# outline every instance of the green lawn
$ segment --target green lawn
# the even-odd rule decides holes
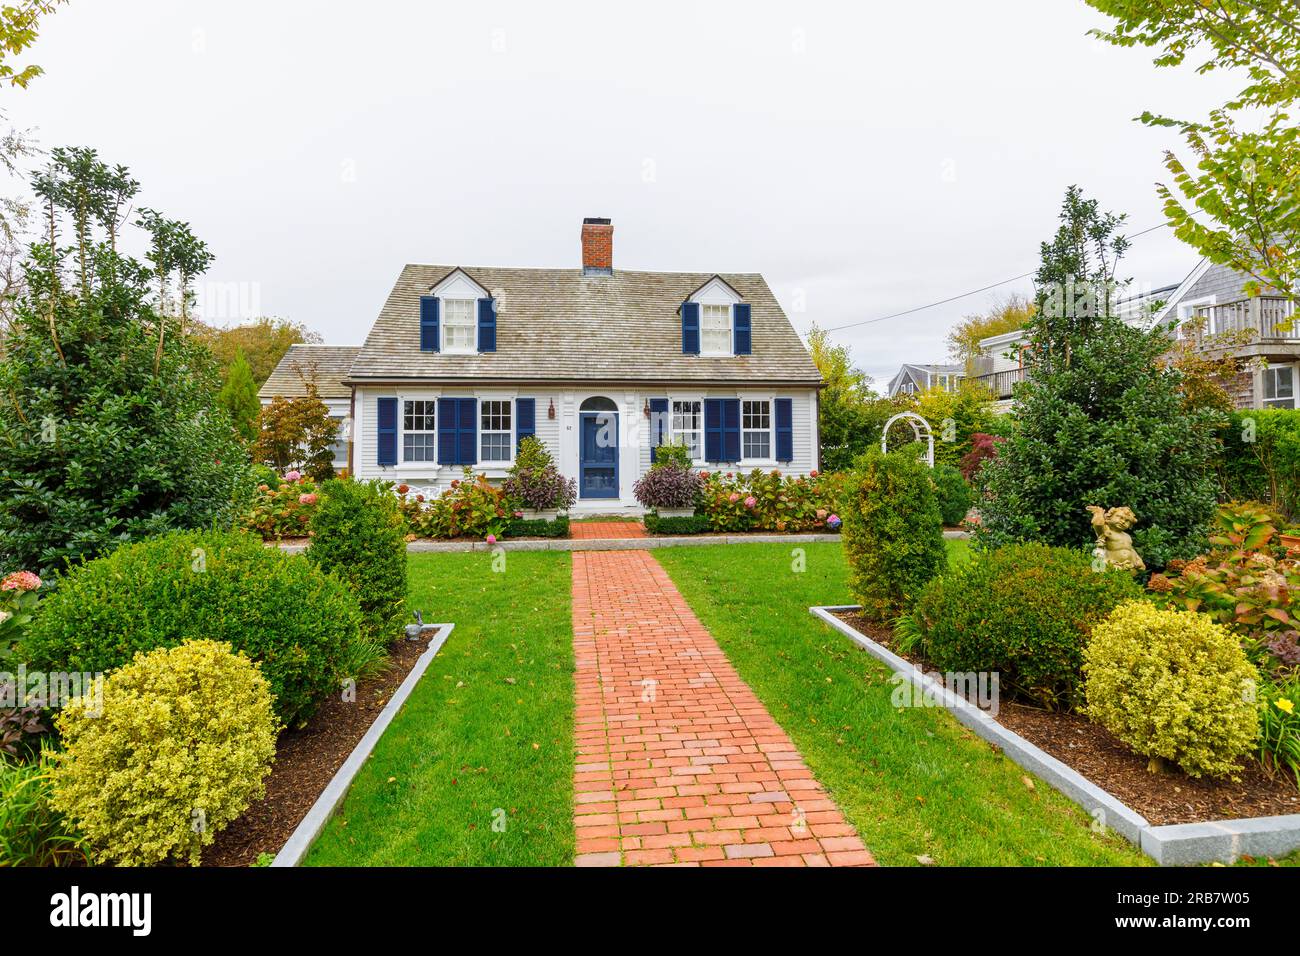
[[[503,572],[493,572],[493,554],[413,554],[409,557],[411,608],[423,610],[425,621],[455,622],[456,628],[360,773],[343,804],[309,854],[306,865],[572,865],[574,850],[572,807],[573,745],[573,665],[570,610],[571,566],[568,553],[511,552]]]
[[[1151,862],[1119,837],[1091,833],[1087,814],[1040,780],[1028,788],[1023,769],[991,748],[940,709],[897,709],[890,704],[889,670],[808,613],[810,605],[854,603],[846,587],[847,569],[839,543],[794,545],[762,544],[662,549],[654,553],[741,674],[792,738],[815,774],[830,791],[882,865],[917,865],[921,855],[940,865],[1141,865]],[[965,558],[965,541],[951,541],[949,550]],[[797,573],[796,551],[806,554],[806,570]]]

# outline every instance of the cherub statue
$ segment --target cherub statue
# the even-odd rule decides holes
[[[1129,507],[1119,507],[1106,510],[1098,506],[1086,506],[1091,515],[1091,525],[1096,535],[1096,546],[1093,553],[1111,567],[1132,571],[1145,571],[1145,563],[1133,547],[1131,536],[1126,531],[1136,523],[1136,515]]]

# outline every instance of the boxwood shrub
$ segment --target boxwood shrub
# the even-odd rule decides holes
[[[1099,623],[1085,654],[1087,715],[1141,754],[1151,758],[1150,770],[1160,770],[1162,761],[1177,765],[1190,776],[1231,776],[1241,769],[1241,759],[1256,748],[1259,717],[1255,699],[1260,677],[1248,660],[1236,636],[1204,614],[1157,608],[1142,600],[1118,606],[1106,620]]]
[[[553,519],[536,518],[532,519],[524,518],[516,518],[511,520],[506,529],[505,534],[507,538],[535,537],[550,538],[568,538],[570,529],[570,519],[564,515],[560,515]]]
[[[229,645],[210,641],[194,641],[142,654],[104,680],[102,701],[90,708],[82,697],[60,712],[57,723],[64,743],[53,770],[53,807],[67,817],[88,842],[95,861],[148,867],[169,860],[199,864],[202,848],[264,792],[263,782],[272,767],[277,729],[266,679],[246,656],[231,653]]]
[[[687,535],[704,533],[710,531],[710,521],[708,517],[703,515],[675,516],[662,517],[651,511],[644,516],[643,521],[647,534],[652,535]]]
[[[1086,554],[1038,544],[1011,545],[975,556],[969,563],[955,567],[926,586],[910,616],[919,636],[918,648],[938,670],[946,672],[998,672],[1000,688],[1051,709],[1071,708],[1081,703],[1080,684],[1084,650],[1092,629],[1121,602],[1141,597],[1141,588],[1128,573],[1114,570],[1095,572]]]
[[[928,466],[918,460],[914,450],[905,449],[884,455],[874,451],[859,457],[844,511],[842,537],[850,569],[850,588],[863,606],[865,616],[879,620],[890,620],[908,609],[923,587],[946,566],[946,557],[941,518]]]
[[[400,636],[406,613],[407,565],[405,520],[397,499],[386,486],[378,483],[334,479],[323,484],[324,496],[311,519],[312,542],[306,554],[309,561],[348,584],[358,599],[363,617],[363,630],[366,636],[386,644]]]
[[[950,465],[940,463],[935,466],[933,475],[941,518],[944,526],[953,527],[961,524],[972,504],[972,494],[969,486],[958,469]]]
[[[24,649],[30,666],[48,671],[107,672],[127,664],[137,652],[175,646],[191,638],[226,642],[259,663],[274,696],[276,716],[291,727],[309,719],[321,697],[335,690],[346,645],[359,638],[361,617],[357,599],[343,583],[321,571],[304,557],[265,547],[258,537],[240,532],[174,532],[120,548],[107,556],[77,567],[61,578],[24,639]]]

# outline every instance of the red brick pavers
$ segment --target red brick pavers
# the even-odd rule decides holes
[[[803,866],[874,865],[875,860],[806,767],[792,743],[739,676],[663,570],[647,551],[574,552],[573,557],[573,620],[577,674],[575,812],[577,865]]]
[[[612,519],[607,521],[575,521],[570,523],[570,536],[574,539],[611,539],[646,538],[644,526],[638,521],[628,521]]]

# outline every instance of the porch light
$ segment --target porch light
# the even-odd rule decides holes
[[[548,412],[548,419],[554,420],[556,416],[556,412],[554,404],[553,399],[550,399],[549,403]]]
[[[649,419],[651,416],[651,411],[647,398],[644,405],[643,410],[643,414],[645,418]]]

